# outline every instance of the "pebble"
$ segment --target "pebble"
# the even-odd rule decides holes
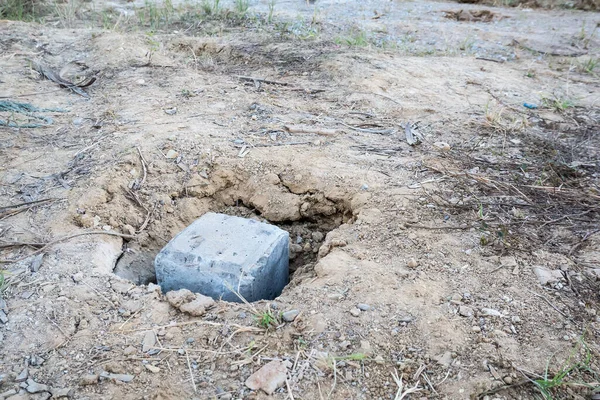
[[[381,355],[379,355],[375,357],[374,361],[378,364],[384,364],[385,362],[385,361]]]
[[[371,308],[368,304],[360,303],[358,305],[357,303],[357,308],[362,311],[367,311],[371,309]]]
[[[50,392],[51,393],[53,398],[71,397],[71,393],[72,389],[70,388],[52,388],[51,387]]]
[[[448,143],[439,141],[438,142],[434,142],[433,145],[442,151],[449,151],[451,147],[450,146]]]
[[[72,275],[72,278],[75,283],[82,281],[84,276],[82,272],[75,273],[77,274]]]
[[[6,314],[3,310],[0,310],[0,322],[4,324],[8,323],[8,318]]]
[[[303,247],[301,245],[297,244],[292,244],[289,246],[290,252],[295,253],[299,253],[303,251]]]
[[[464,317],[472,317],[474,313],[472,308],[471,308],[467,306],[461,305],[458,310],[459,314],[460,315]]]
[[[128,346],[123,350],[123,354],[126,356],[132,355],[136,353],[138,349],[132,346]]]
[[[494,309],[486,308],[482,308],[481,311],[484,316],[501,317],[502,317],[502,314],[498,311]]]
[[[560,282],[565,280],[564,276],[560,270],[551,270],[541,267],[534,267],[533,270],[541,285],[546,285]]]
[[[80,381],[80,385],[85,386],[90,385],[94,385],[98,383],[99,376],[95,374],[89,374],[83,376]]]
[[[447,366],[447,367],[451,365],[453,360],[451,351],[448,351],[444,353],[433,358],[439,364],[443,366]]]
[[[295,319],[299,314],[299,310],[291,310],[284,312],[282,315],[282,319],[286,322],[293,322]]]
[[[373,350],[371,346],[369,341],[363,340],[361,340],[360,343],[360,352],[368,356],[372,355],[373,354]]]
[[[411,268],[416,268],[418,266],[418,262],[413,258],[412,258],[408,261],[407,266]]]
[[[29,364],[32,366],[41,366],[45,361],[45,359],[41,357],[36,355],[32,355],[29,359]]]
[[[355,317],[359,317],[361,312],[358,308],[354,308],[350,310],[350,314]]]
[[[27,380],[28,376],[29,373],[27,368],[26,368],[16,377],[15,382],[19,383],[24,382]]]
[[[519,316],[513,316],[512,315],[511,320],[513,323],[517,324],[521,323],[521,320]]]
[[[112,379],[127,383],[132,381],[135,377],[133,375],[125,374],[114,374],[103,371],[100,375],[100,377],[107,379]]]
[[[44,384],[40,384],[36,382],[31,379],[28,379],[27,382],[27,389],[26,387],[27,392],[32,393],[48,392],[49,390],[48,386]]]
[[[252,390],[263,390],[266,394],[270,395],[285,383],[288,371],[287,366],[288,362],[284,362],[277,360],[275,360],[268,363],[255,372],[245,381],[245,385]]]
[[[152,349],[151,348],[155,346],[156,342],[156,336],[154,332],[152,331],[147,331],[144,336],[143,340],[142,341],[142,351],[145,353]]]
[[[179,153],[176,151],[172,149],[170,149],[166,154],[165,158],[166,157],[168,159],[176,159],[178,157]]]
[[[178,350],[178,354],[183,355],[185,355],[186,352],[184,351],[186,350],[180,349]]]
[[[512,377],[509,376],[505,376],[507,377],[503,377],[505,378],[503,379],[505,383],[509,385],[513,383]]]
[[[146,369],[153,373],[157,373],[160,372],[160,368],[150,364],[145,364],[147,365],[144,365]]]
[[[317,242],[321,242],[324,238],[324,234],[318,231],[315,231],[314,233],[313,231],[311,235],[313,240]]]
[[[472,331],[476,333],[477,333],[481,332],[481,328],[478,326],[472,326]]]
[[[185,341],[189,344],[191,344],[195,342],[195,339],[193,338],[189,338]]]

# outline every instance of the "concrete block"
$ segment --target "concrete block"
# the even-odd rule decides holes
[[[288,282],[289,268],[289,233],[275,226],[249,219],[207,212],[180,233],[165,246],[155,258],[155,268],[157,281],[164,293],[184,288],[213,298],[236,302],[241,301],[227,286],[234,288],[248,301],[256,301],[262,299],[272,299],[278,296]]]

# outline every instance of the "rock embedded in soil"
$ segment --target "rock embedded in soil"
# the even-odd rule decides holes
[[[94,374],[89,374],[83,376],[80,381],[80,385],[85,386],[94,385],[98,383],[99,377],[98,375]]]
[[[358,305],[357,303],[357,308],[362,311],[367,311],[371,309],[371,308],[368,304],[360,303]]]
[[[285,382],[287,374],[287,367],[286,362],[275,360],[265,365],[255,372],[245,381],[245,385],[252,390],[261,390],[270,395],[278,388],[282,386]]]
[[[359,317],[361,313],[361,312],[358,308],[354,308],[350,310],[350,314],[355,317]]]
[[[547,285],[560,282],[565,280],[563,273],[559,270],[551,270],[541,267],[534,267],[533,270],[538,280],[541,285]]]
[[[152,349],[155,346],[156,342],[156,336],[154,332],[152,331],[147,331],[144,336],[143,340],[142,341],[142,351],[145,353]]]
[[[297,310],[291,310],[284,312],[282,315],[282,319],[286,322],[293,322],[298,315],[299,315],[299,311]]]
[[[29,375],[29,372],[27,368],[26,368],[22,370],[17,377],[16,376],[15,382],[19,383],[24,382],[26,381]]]
[[[240,295],[250,302],[265,299],[273,299],[279,295],[288,282],[289,268],[289,234],[275,226],[248,219],[213,213],[207,213],[190,225],[166,245],[156,257],[155,262],[157,280],[164,293],[183,288],[217,299],[236,302],[242,301],[232,290],[238,290]]]
[[[458,310],[459,314],[460,315],[464,317],[472,317],[474,314],[473,309],[467,306],[461,305]]]
[[[53,398],[60,398],[71,397],[71,395],[72,389],[67,387],[68,388],[52,388],[51,387],[50,392]]]
[[[411,268],[416,268],[418,266],[418,262],[413,258],[412,258],[408,261],[407,266]]]
[[[48,386],[44,384],[40,384],[36,382],[32,379],[28,379],[27,382],[27,389],[26,387],[27,392],[34,394],[35,393],[46,392],[50,391],[49,390]]]

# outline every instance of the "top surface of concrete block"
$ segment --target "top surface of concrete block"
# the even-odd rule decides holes
[[[213,213],[207,213],[190,225],[166,245],[156,257],[155,264],[158,282],[165,291],[185,288],[215,298],[221,297],[225,300],[239,301],[228,287],[238,290],[247,300],[252,301],[278,295],[288,281],[288,243],[289,233],[275,226],[249,219]]]
[[[167,246],[171,252],[185,253],[208,260],[220,260],[250,268],[265,254],[269,252],[275,242],[279,241],[281,236],[289,234],[276,226],[249,219],[214,213],[207,213],[190,225],[173,239]]]

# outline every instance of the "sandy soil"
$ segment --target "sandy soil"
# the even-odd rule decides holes
[[[78,399],[401,399],[519,399],[544,398],[532,380],[553,377],[572,366],[565,379],[579,385],[558,385],[550,391],[554,398],[591,399],[600,379],[598,362],[600,251],[599,227],[600,85],[599,14],[585,11],[505,8],[431,1],[304,2],[288,0],[276,2],[270,19],[268,1],[252,2],[245,16],[226,2],[217,14],[198,16],[201,8],[175,2],[173,11],[137,2],[63,3],[40,23],[0,21],[0,106],[8,101],[30,103],[41,110],[24,113],[0,111],[0,119],[11,125],[42,124],[35,128],[0,126],[0,260],[4,277],[0,311],[0,399],[46,399],[63,395]],[[201,316],[189,316],[171,305],[153,282],[153,257],[172,237],[208,210],[266,220],[292,232],[292,280],[278,299],[248,305],[218,302]],[[272,360],[289,361],[285,380],[272,395],[247,387],[245,379]],[[32,60],[74,81],[93,74],[97,80],[80,95],[40,76]],[[255,317],[270,310],[276,321],[266,329]],[[293,322],[283,321],[281,312],[299,310]],[[407,144],[407,131],[417,137],[418,144]]]

